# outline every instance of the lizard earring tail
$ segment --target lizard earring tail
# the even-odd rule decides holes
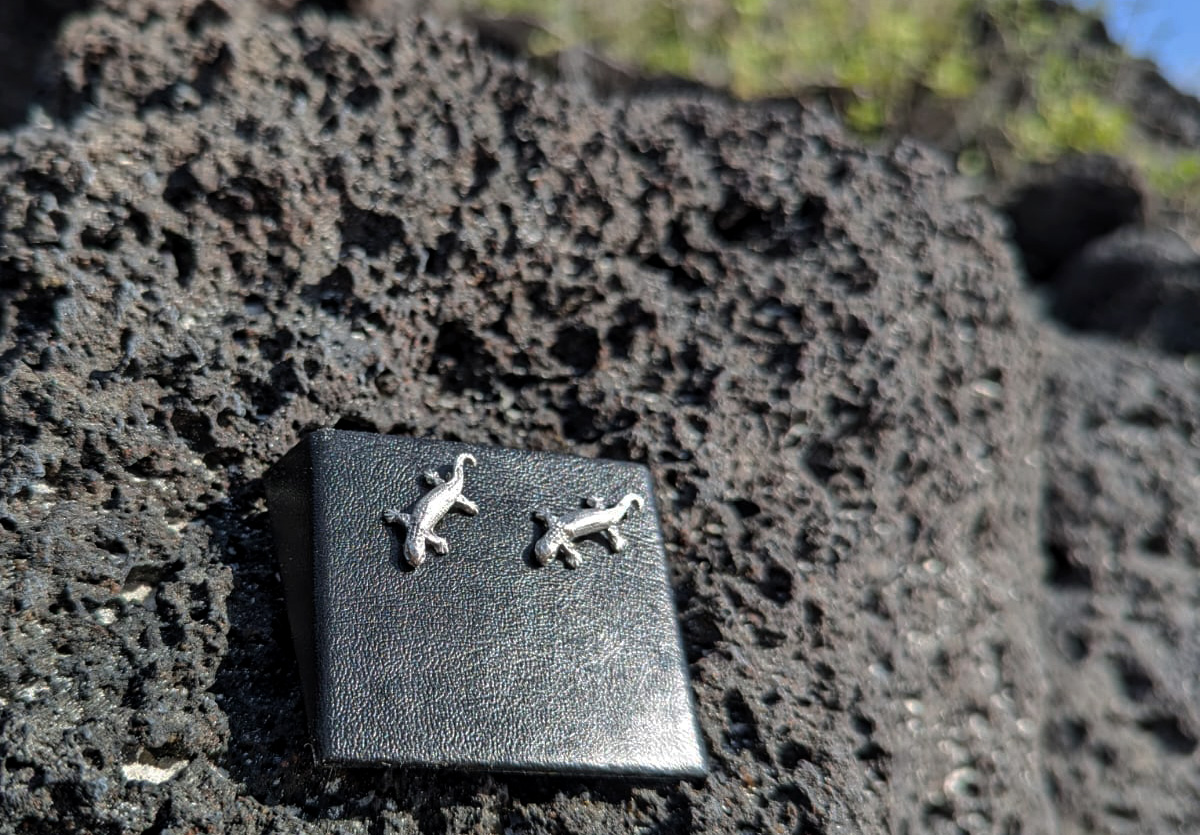
[[[465,476],[464,464],[476,465],[476,460],[472,455],[463,453],[456,458],[451,478],[445,481],[434,469],[424,473],[424,478],[432,487],[408,513],[392,508],[383,511],[382,519],[385,524],[402,526],[406,532],[403,550],[405,559],[413,569],[425,562],[427,554],[426,550],[430,545],[438,555],[446,555],[450,549],[447,540],[435,533],[434,529],[449,511],[454,510],[472,516],[478,513],[478,506],[463,494]]]

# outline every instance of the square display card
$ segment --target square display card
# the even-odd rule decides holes
[[[321,761],[357,765],[409,765],[514,771],[700,776],[707,770],[691,698],[650,474],[641,464],[357,432],[321,430],[306,437],[266,475],[268,499],[316,754]]]

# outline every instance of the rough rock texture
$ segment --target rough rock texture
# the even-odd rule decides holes
[[[1038,360],[1009,254],[991,214],[949,199],[943,164],[911,146],[868,154],[821,117],[790,107],[655,99],[608,106],[579,99],[483,52],[471,39],[423,24],[260,16],[243,3],[113,3],[72,23],[61,37],[61,74],[46,119],[0,138],[0,552],[0,829],[21,832],[563,832],[1038,833],[1054,831],[1039,757],[1045,686],[1038,641]],[[305,742],[299,688],[267,527],[260,474],[307,430],[332,425],[645,460],[655,472],[700,715],[715,771],[706,782],[649,786],[594,780],[314,769]]]
[[[1043,616],[1050,647],[1051,711],[1044,738],[1050,789],[1063,821],[1062,835],[1200,832],[1200,773],[1197,768],[1200,721],[1196,695],[1200,690],[1200,517],[1200,378],[1195,367],[1096,341],[1057,341],[1048,364],[1049,415],[1047,432],[1045,528],[1049,598]]]

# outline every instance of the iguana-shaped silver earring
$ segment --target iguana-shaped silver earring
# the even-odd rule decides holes
[[[628,543],[616,527],[623,520],[631,507],[642,508],[644,501],[640,495],[629,493],[613,506],[605,507],[602,499],[596,496],[588,497],[585,508],[555,516],[545,510],[538,510],[533,513],[533,518],[545,526],[547,531],[535,544],[534,555],[539,565],[546,565],[557,556],[561,556],[566,566],[577,569],[582,562],[582,555],[575,546],[575,540],[597,533],[602,534],[613,552],[621,552]]]
[[[438,554],[443,556],[450,550],[447,540],[435,533],[434,529],[448,512],[455,510],[472,516],[478,513],[478,506],[463,495],[464,479],[464,463],[477,464],[476,459],[472,455],[465,453],[457,456],[454,464],[452,477],[445,481],[434,469],[424,473],[424,478],[432,487],[408,513],[392,508],[383,511],[382,519],[385,524],[402,526],[407,530],[403,549],[404,557],[413,569],[425,562],[427,544]]]

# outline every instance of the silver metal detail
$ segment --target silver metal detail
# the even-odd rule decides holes
[[[457,456],[453,468],[453,476],[446,481],[434,470],[424,472],[424,478],[433,488],[423,496],[408,513],[395,509],[383,510],[382,521],[390,525],[401,525],[407,530],[403,551],[405,558],[411,567],[416,568],[425,561],[427,544],[441,556],[449,552],[449,543],[433,530],[448,512],[455,510],[472,516],[478,513],[478,506],[463,495],[464,477],[464,463],[477,464],[476,459],[472,455],[465,453]]]
[[[585,508],[557,516],[540,509],[534,512],[533,517],[547,528],[546,533],[535,544],[534,555],[539,565],[545,565],[560,555],[569,568],[577,568],[582,562],[582,555],[574,545],[576,540],[594,534],[602,534],[613,552],[621,552],[628,543],[616,527],[625,517],[632,505],[641,510],[644,504],[642,497],[630,492],[612,507],[605,507],[602,499],[593,495],[585,501]]]

